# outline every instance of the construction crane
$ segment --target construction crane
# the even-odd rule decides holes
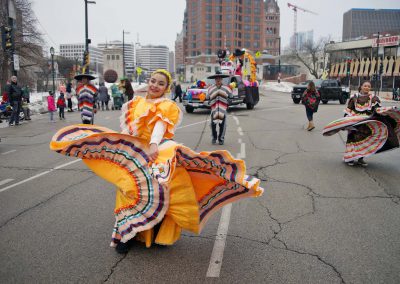
[[[309,13],[316,15],[318,15],[318,14],[314,12],[300,7],[292,4],[291,3],[287,3],[288,7],[294,11],[294,27],[295,45],[297,51],[297,12],[298,10]]]

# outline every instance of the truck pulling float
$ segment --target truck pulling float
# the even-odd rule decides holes
[[[230,75],[229,77],[223,79],[223,84],[227,85],[231,88],[233,96],[228,102],[228,107],[236,105],[245,104],[248,109],[253,109],[255,105],[259,102],[259,85],[256,79],[256,63],[252,55],[248,51],[236,49],[234,53],[229,55],[228,50],[219,50],[217,54],[220,67],[222,73]],[[183,104],[185,107],[186,112],[191,113],[197,108],[201,108],[205,109],[210,108],[209,102],[207,99],[207,91],[210,85],[214,84],[214,80],[204,79],[196,82],[188,88],[184,97],[183,98]]]

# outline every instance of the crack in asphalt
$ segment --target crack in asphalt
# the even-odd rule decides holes
[[[127,257],[128,253],[125,253],[111,268],[111,270],[109,274],[108,274],[106,278],[103,282],[104,283],[108,282],[111,277],[115,271],[115,270],[122,261]]]
[[[267,246],[271,247],[275,249],[287,251],[302,255],[314,257],[322,264],[331,268],[340,280],[342,284],[346,283],[342,275],[338,269],[332,264],[323,259],[322,257],[317,254],[315,254],[298,250],[292,249],[294,248],[289,248],[285,242],[277,238],[272,238],[272,239],[268,241],[264,241],[248,238],[238,235],[233,235],[229,234],[226,236],[236,238],[253,242]],[[276,240],[284,245],[284,248],[275,246],[270,244],[270,243],[273,239],[277,239]]]
[[[390,193],[389,194],[388,189],[385,188],[378,179],[373,176],[365,167],[364,170],[364,171],[367,176],[380,188],[390,197],[391,201],[397,205],[400,205],[400,196],[395,194]]]
[[[28,212],[29,211],[38,207],[45,204],[53,199],[58,196],[61,195],[69,189],[70,189],[93,178],[95,176],[91,176],[83,180],[68,186],[59,192],[51,196],[44,200],[43,200],[35,205],[25,209],[13,217],[9,219],[2,224],[0,226],[0,230],[2,229],[9,223]]]

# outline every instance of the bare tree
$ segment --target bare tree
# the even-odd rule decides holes
[[[317,42],[313,42],[309,41],[304,44],[301,50],[294,50],[294,49],[290,51],[289,56],[293,59],[300,61],[307,69],[311,75],[318,79],[322,77],[326,64],[327,66],[327,52],[326,45],[330,42],[330,38],[320,38]]]
[[[18,54],[20,61],[20,67],[19,76],[22,81],[25,81],[20,83],[27,84],[31,83],[32,77],[35,67],[35,71],[43,65],[43,61],[44,59],[42,47],[44,43],[42,36],[37,27],[37,20],[33,13],[31,0],[14,0],[15,6],[17,12],[16,27],[14,30],[14,50],[15,54]],[[1,63],[2,69],[0,73],[0,80],[2,87],[10,74],[11,67],[10,64],[10,53],[2,50],[0,52]],[[1,16],[0,25],[8,26],[7,8],[8,0],[1,0],[0,13]]]

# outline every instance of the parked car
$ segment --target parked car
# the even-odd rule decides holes
[[[350,95],[349,88],[342,86],[339,81],[332,79],[325,80],[319,79],[312,80],[315,84],[316,88],[320,93],[322,103],[326,104],[330,101],[337,100],[342,104],[345,104],[348,99]],[[295,104],[299,104],[302,96],[307,87],[310,80],[294,86],[291,95],[292,99]]]
[[[228,102],[229,106],[239,105],[242,104],[246,104],[247,109],[253,109],[259,100],[259,94],[258,87],[246,87],[240,76],[231,76],[223,79],[223,84],[228,85],[234,82],[236,86],[232,90],[233,98],[229,99]],[[206,79],[201,81],[204,82],[203,87],[196,86],[192,86],[187,89],[183,97],[183,104],[185,107],[186,112],[191,113],[196,109],[201,108],[206,109],[210,109],[210,102],[206,99],[207,95],[207,91],[210,86],[216,82],[212,79]]]

